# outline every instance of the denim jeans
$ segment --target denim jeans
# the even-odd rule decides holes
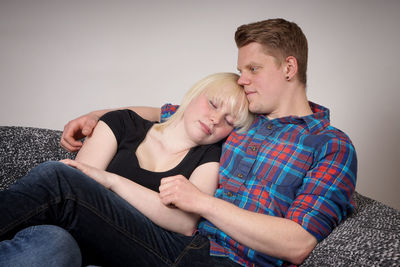
[[[60,162],[46,162],[35,168],[7,190],[0,192],[0,241],[9,238],[18,231],[31,225],[48,224],[57,225],[67,230],[77,241],[82,252],[83,264],[89,264],[107,266],[213,266],[215,259],[209,255],[209,243],[208,239],[200,235],[190,237],[168,231],[156,225],[127,202],[120,197],[81,172]]]
[[[51,267],[81,267],[81,254],[78,245],[69,233],[60,227],[49,225],[41,225],[39,226],[32,226],[20,231],[10,240],[5,240],[0,243],[0,266],[15,267],[24,267],[28,266],[33,267],[40,267],[44,266]]]

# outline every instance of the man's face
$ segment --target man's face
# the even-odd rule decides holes
[[[238,83],[244,87],[249,103],[249,110],[254,113],[262,114],[266,114],[270,117],[276,117],[279,112],[280,106],[282,99],[285,83],[285,76],[283,64],[278,67],[275,58],[264,53],[262,45],[254,42],[240,48],[238,54],[238,62],[237,67],[241,74]]]

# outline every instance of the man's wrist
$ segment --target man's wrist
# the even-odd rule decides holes
[[[109,109],[106,109],[102,110],[98,110],[90,112],[87,114],[88,116],[96,120],[97,121],[105,114],[109,112],[110,111],[112,110]]]
[[[196,211],[193,212],[196,213],[200,215],[202,217],[207,218],[213,214],[214,213],[215,205],[217,204],[215,200],[217,200],[214,196],[206,194],[207,193],[202,193],[201,198],[200,197],[199,201],[196,201],[197,205]]]

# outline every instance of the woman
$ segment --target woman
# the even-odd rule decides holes
[[[0,240],[11,236],[17,231],[27,226],[44,223],[58,225],[69,231],[77,241],[82,251],[84,263],[113,265],[126,264],[125,259],[140,237],[131,235],[138,219],[146,221],[143,225],[155,224],[170,231],[164,231],[163,235],[153,234],[156,239],[172,238],[173,232],[188,236],[194,233],[199,217],[162,204],[159,197],[168,198],[170,186],[178,180],[182,183],[191,182],[203,192],[213,194],[217,186],[220,151],[220,145],[215,144],[227,136],[234,127],[246,129],[252,123],[252,116],[248,112],[247,100],[243,90],[237,83],[238,76],[230,73],[218,73],[207,77],[200,81],[186,94],[178,111],[166,123],[156,124],[145,120],[132,111],[117,111],[109,113],[102,117],[92,136],[87,138],[75,161],[69,160],[45,163],[34,169],[8,190],[0,192],[0,212],[5,215],[0,218]],[[143,236],[149,232],[143,229]],[[110,241],[115,246],[110,249]]]

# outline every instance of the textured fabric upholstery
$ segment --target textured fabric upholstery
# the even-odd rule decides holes
[[[23,176],[31,169],[40,163],[51,160],[57,160],[67,158],[73,158],[74,154],[68,152],[60,147],[59,143],[62,131],[25,127],[12,127],[0,126],[0,191],[6,188],[10,185],[15,182],[15,180]]]
[[[328,237],[318,244],[309,257],[303,262],[303,266],[400,266],[400,212],[379,202],[364,196],[356,192],[354,197],[357,207],[354,213],[336,228],[333,231]]]
[[[355,212],[345,221],[336,228],[328,237],[318,244],[314,250],[301,266],[400,266],[400,212],[381,203],[360,194],[356,193],[354,197],[357,205]],[[57,160],[65,158],[74,158],[75,154],[67,152],[59,146],[61,131],[26,127],[12,127],[0,126],[0,190],[3,190],[16,181],[20,177],[24,175],[32,168],[42,162],[50,160]]]

